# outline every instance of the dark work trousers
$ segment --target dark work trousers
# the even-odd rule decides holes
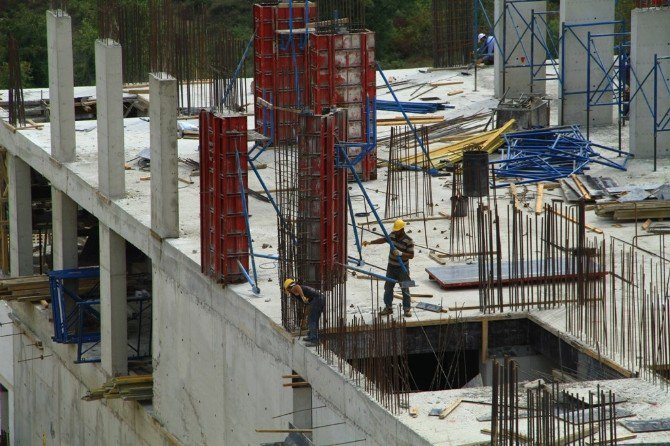
[[[310,303],[310,309],[308,317],[308,334],[307,339],[316,342],[318,339],[318,330],[319,320],[323,310],[324,305],[324,301],[322,296],[318,296],[313,298]]]
[[[409,270],[406,262],[407,272],[403,271],[401,266],[388,264],[386,276],[391,279],[397,280],[399,282],[410,281]],[[384,287],[384,297],[383,297],[385,305],[388,308],[392,307],[393,303],[393,294],[395,283],[386,281]],[[403,309],[408,310],[411,308],[411,304],[409,288],[401,288],[403,299]]]

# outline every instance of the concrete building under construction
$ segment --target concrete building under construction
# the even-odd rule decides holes
[[[0,444],[7,445],[539,445],[666,444],[670,434],[668,387],[670,364],[670,263],[666,249],[670,203],[670,8],[667,1],[640,0],[630,17],[618,17],[615,0],[561,0],[557,10],[546,0],[496,0],[492,11],[480,0],[433,0],[435,67],[384,71],[377,60],[374,30],[366,28],[364,0],[257,2],[252,9],[254,34],[244,41],[209,27],[205,10],[173,0],[101,2],[98,39],[94,41],[96,86],[74,86],[71,18],[64,0],[46,10],[49,89],[22,89],[19,71],[20,44],[11,43],[8,90],[0,91]],[[315,345],[303,342],[311,309],[283,289],[288,280],[318,290],[325,301]],[[390,227],[400,218],[413,242],[413,256],[398,255]],[[494,37],[494,66],[479,64],[478,44]],[[391,277],[384,263],[390,258],[398,263],[403,278]],[[390,287],[395,285],[390,315],[384,310]],[[411,311],[401,304],[408,289]]]

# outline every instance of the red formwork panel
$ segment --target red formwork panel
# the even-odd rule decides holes
[[[306,10],[305,3],[293,3],[292,9],[286,2],[275,5],[254,5],[255,51],[254,62],[255,126],[257,131],[272,138],[275,144],[291,141],[295,138],[296,129],[298,125],[298,114],[280,109],[302,109],[308,100],[306,39],[304,31],[306,21],[310,21],[312,17],[316,17],[316,5],[308,2]],[[258,97],[280,108],[271,110],[258,103]],[[287,32],[292,28],[296,32]]]
[[[317,113],[321,113],[325,108],[337,107],[346,109],[348,113],[348,142],[366,142],[369,124],[376,125],[374,121],[374,104],[376,92],[375,41],[374,33],[367,31],[365,32],[310,36],[309,57],[310,101],[311,108]],[[376,148],[365,157],[355,168],[363,181],[376,179]],[[361,148],[350,148],[350,156],[354,157],[360,153]]]
[[[297,221],[297,236],[300,247],[298,258],[298,274],[306,284],[326,290],[344,281],[338,264],[346,264],[347,258],[346,236],[347,238],[346,201],[347,185],[345,170],[336,167],[336,141],[346,139],[346,113],[341,111],[322,116],[306,114],[300,115],[299,140],[298,148],[299,158],[298,171],[299,217]]]
[[[247,145],[247,122],[245,116],[220,116],[202,110],[200,118],[201,204],[201,260],[203,273],[222,283],[236,283],[246,280],[239,267],[238,260],[247,270],[249,266],[249,246],[244,209],[243,196],[240,186],[240,171],[244,189],[248,182],[247,168],[248,164]],[[238,167],[236,153],[239,153],[240,169]]]

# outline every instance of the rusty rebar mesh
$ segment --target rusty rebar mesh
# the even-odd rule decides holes
[[[474,258],[477,254],[477,240],[475,236],[477,229],[476,210],[478,205],[482,203],[488,203],[488,199],[484,200],[480,198],[469,198],[464,195],[463,184],[463,175],[462,164],[458,164],[454,169],[451,186],[452,190],[450,201],[449,248],[449,255],[453,258]]]
[[[336,34],[342,32],[358,32],[365,31],[366,27],[365,16],[365,0],[318,0],[317,4],[318,12],[318,18],[315,24],[316,32],[320,34]],[[314,18],[310,21],[314,22]]]
[[[568,327],[582,327],[582,320],[599,320],[606,280],[605,242],[596,236],[586,237],[583,206],[546,205],[542,216],[528,216],[515,204],[506,206],[507,227],[502,227],[499,208],[495,199],[493,208],[480,204],[477,209],[477,246],[479,270],[480,311],[488,313],[536,308],[555,308],[573,303],[577,305],[575,312],[566,314]],[[501,235],[504,231],[507,235],[503,241]]]
[[[66,15],[68,2],[67,0],[50,0],[50,10],[56,12],[57,15]]]
[[[516,362],[507,356],[502,364],[497,360],[493,359],[492,378],[492,399],[490,428],[492,445],[500,446],[527,445],[540,445],[555,446],[567,444],[582,446],[597,444],[617,444],[616,395],[611,391],[606,392],[599,387],[588,392],[588,398],[562,390],[556,382],[549,386],[541,383],[524,391],[519,388],[519,375],[521,371]],[[521,405],[525,396],[525,408]]]
[[[240,60],[244,53],[247,44],[244,40],[236,38],[227,30],[211,26],[207,30],[207,44],[210,63],[210,73],[209,99],[210,107],[221,111],[225,109],[236,112],[244,112],[246,108],[247,93],[248,89],[244,74],[247,68],[246,59],[242,64],[239,73],[236,72]]]
[[[431,163],[429,158],[424,157],[423,152],[414,134],[406,128],[394,127],[391,131],[391,136],[389,148],[387,188],[384,215],[385,219],[398,218],[423,218],[434,214],[434,206],[432,192],[432,177],[429,173]],[[428,153],[430,149],[427,129],[420,129],[420,136]]]
[[[18,46],[16,39],[10,34],[7,39],[8,50],[7,54],[8,58],[8,84],[9,89],[8,100],[9,123],[14,126],[26,124],[26,120],[24,99],[22,81],[21,67]]]
[[[466,65],[471,61],[472,57],[474,34],[473,36],[474,10],[472,0],[433,0],[433,43],[434,67],[452,67]]]
[[[382,318],[373,311],[372,320],[367,324],[363,318],[354,317],[348,326],[348,333],[338,333],[336,338],[340,341],[339,358],[347,357],[346,372],[340,364],[340,370],[344,373],[348,372],[349,377],[359,386],[363,387],[365,391],[391,412],[398,413],[401,409],[409,407],[410,376],[408,360],[408,348],[406,344],[406,323],[400,316],[399,310],[396,318]]]

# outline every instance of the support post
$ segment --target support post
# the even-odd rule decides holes
[[[124,142],[123,123],[123,87],[122,64],[122,49],[120,45],[111,39],[97,40],[95,46],[96,78],[98,151],[98,167],[99,189],[101,193],[111,199],[122,198],[125,194]]]
[[[54,11],[48,10],[46,14],[47,22],[47,36],[49,87],[49,108],[51,128],[51,155],[61,163],[67,163],[75,161],[76,151],[74,101],[74,84],[71,17],[60,10]]]
[[[177,82],[175,78],[164,73],[150,74],[150,130],[151,152],[151,223],[152,229],[160,238],[175,238],[179,236],[178,172],[177,137]]]
[[[53,258],[53,270],[76,268],[78,264],[77,225],[77,203],[68,197],[68,195],[52,187],[52,220],[53,242],[52,248]]]
[[[126,278],[126,253],[125,240],[111,229],[101,223],[99,227],[100,243],[100,287],[101,341],[101,365],[106,374],[111,377],[128,374],[127,361],[128,352],[127,341],[128,337],[127,328],[127,301]]]
[[[654,79],[658,73],[653,73],[656,55],[658,58],[670,56],[670,8],[647,8],[632,10],[631,39],[630,122],[629,132],[630,138],[630,149],[636,158],[642,158],[649,159],[654,158],[654,135],[657,134],[656,143],[656,155],[659,159],[670,157],[670,132],[657,132],[654,121],[660,119],[670,107],[670,95],[664,85],[661,77],[655,82],[661,86],[656,89]],[[665,62],[663,66],[666,71],[670,67],[670,63]],[[656,115],[653,108],[657,110]]]
[[[24,276],[33,274],[32,233],[32,208],[31,203],[32,199],[31,186],[31,168],[20,157],[7,153],[9,185],[9,213],[10,255],[10,270],[12,277]]]

